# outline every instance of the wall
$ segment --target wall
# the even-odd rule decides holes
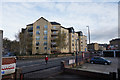
[[[50,23],[46,20],[42,18],[38,19],[34,24],[33,22],[33,49],[31,50],[33,50],[32,54],[38,53],[41,54],[46,53],[50,53],[50,49],[48,50],[44,50],[45,45],[44,47],[43,43],[44,45],[44,41],[47,41],[47,46],[45,47],[50,48],[51,46],[51,44],[49,44],[50,42],[48,44],[48,41],[51,41],[51,34],[50,36],[51,32],[51,27]],[[46,37],[47,35],[47,40],[44,40],[44,32],[45,28],[43,27],[46,25],[49,27],[45,30],[47,30],[47,34]],[[36,35],[36,31],[40,31],[40,35]],[[40,40],[36,40],[36,36],[40,36]],[[36,42],[38,41],[39,42],[39,46],[36,46]],[[40,26],[40,29],[36,29],[36,26]],[[40,48],[36,50],[36,47],[38,47]]]

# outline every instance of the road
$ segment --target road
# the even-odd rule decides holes
[[[32,60],[18,60],[17,59],[16,66],[22,68],[20,67],[24,67],[36,65],[45,65],[45,60],[43,59],[35,59],[37,60],[33,59],[35,60],[30,59]],[[61,62],[63,60],[67,60],[75,58],[74,56],[67,56],[69,57],[64,57],[54,58],[50,58],[48,62],[48,64],[49,64],[53,63],[56,64],[56,62]]]
[[[57,74],[61,72],[61,61],[63,60],[67,61],[65,60],[73,59],[76,57],[74,56],[67,56],[69,57],[65,57],[53,58],[49,59],[48,64],[45,64],[45,60],[43,59],[29,60],[17,60],[16,65],[18,67],[22,69],[22,73],[23,73],[25,78],[43,78],[51,76],[55,74]]]

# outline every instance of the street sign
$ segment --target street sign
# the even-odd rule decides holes
[[[70,59],[69,62],[69,64],[74,64],[75,63],[75,59]]]

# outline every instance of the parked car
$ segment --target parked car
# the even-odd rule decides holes
[[[8,52],[8,53],[1,55],[4,57],[11,57],[16,55],[13,53]]]
[[[106,59],[102,57],[93,57],[90,61],[90,63],[93,63],[91,64],[96,63],[101,64],[110,65],[111,63],[111,61]]]

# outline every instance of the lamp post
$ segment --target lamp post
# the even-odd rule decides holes
[[[89,43],[90,45],[90,31],[89,26],[85,26],[88,27],[88,31]]]
[[[80,39],[76,39],[76,66],[78,61],[77,58],[77,54],[78,56],[77,49],[77,40],[78,40]]]
[[[0,80],[2,79],[1,67],[2,65],[2,51],[3,39],[3,32],[4,31],[0,30]]]

